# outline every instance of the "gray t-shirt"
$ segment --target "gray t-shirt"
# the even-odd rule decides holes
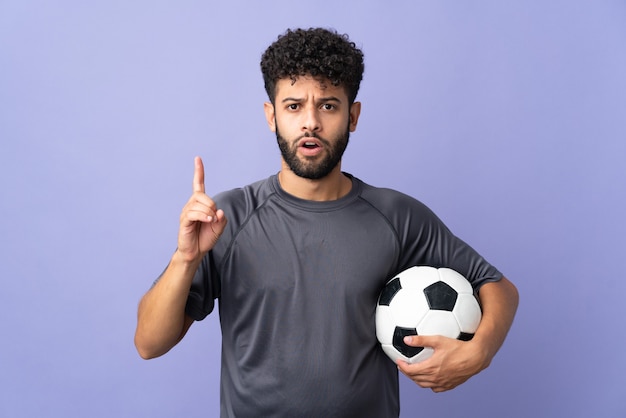
[[[213,310],[214,300],[218,298],[222,337],[221,380],[221,417],[397,417],[399,413],[399,390],[397,366],[383,353],[376,339],[374,317],[377,298],[386,281],[401,271],[415,265],[452,268],[465,276],[477,290],[484,282],[500,280],[501,274],[470,247],[452,234],[428,208],[413,198],[393,190],[372,187],[351,176],[353,187],[348,195],[336,201],[317,202],[298,199],[282,190],[275,175],[246,187],[219,194],[214,199],[228,219],[228,224],[217,245],[204,258],[191,287],[185,312],[196,320],[201,320]]]

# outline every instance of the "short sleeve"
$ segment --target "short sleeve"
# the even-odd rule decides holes
[[[208,252],[204,257],[194,276],[190,289],[186,304],[185,310],[186,314],[197,321],[202,320],[213,311],[215,304],[215,300],[219,295],[219,281],[214,265],[212,252]]]

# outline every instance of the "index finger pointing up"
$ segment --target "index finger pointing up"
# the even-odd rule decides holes
[[[204,168],[202,160],[200,157],[195,157],[194,162],[195,167],[194,171],[193,186],[193,193],[198,192],[205,193],[204,176]]]

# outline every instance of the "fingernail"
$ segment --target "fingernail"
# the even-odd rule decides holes
[[[213,217],[211,216],[207,216],[207,221],[209,222],[213,222]]]
[[[407,344],[412,342],[413,337],[409,336],[405,336],[403,340],[405,344],[406,342]]]

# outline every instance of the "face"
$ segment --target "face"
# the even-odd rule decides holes
[[[296,175],[303,178],[315,180],[323,178],[335,170],[340,170],[340,162],[347,145],[350,132],[355,131],[360,109],[360,103],[356,102],[350,106],[344,89],[310,77],[303,76],[296,79],[295,83],[290,79],[279,80],[276,86],[275,106],[270,103],[265,104],[266,117],[271,130],[275,132],[284,163]]]

